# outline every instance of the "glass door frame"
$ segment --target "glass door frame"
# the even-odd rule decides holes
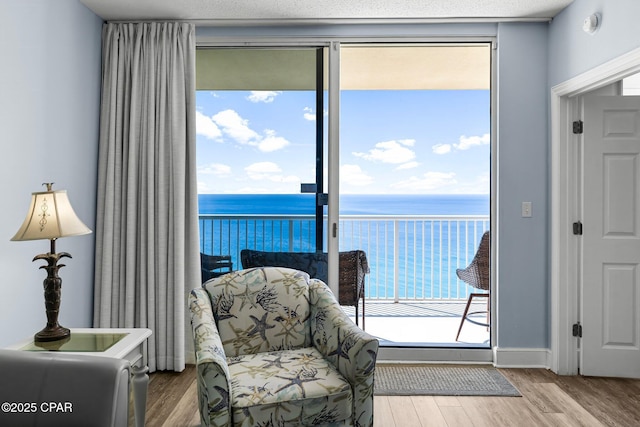
[[[331,43],[329,76],[330,82],[335,83],[329,85],[329,97],[338,103],[337,107],[330,103],[329,154],[333,143],[337,145],[336,151],[340,149],[338,128],[333,129],[332,123],[339,124],[340,90],[340,46],[359,45],[408,45],[468,44],[485,43],[490,45],[490,153],[490,227],[492,235],[491,242],[497,242],[497,171],[497,139],[494,131],[497,127],[497,74],[497,43],[495,37],[484,37],[462,38],[453,37],[441,38],[410,38],[365,38],[343,39]],[[493,348],[421,347],[407,347],[381,346],[378,353],[378,360],[391,361],[442,361],[453,360],[474,363],[493,363],[496,338],[498,308],[496,295],[497,259],[497,244],[493,243],[491,247],[490,342]],[[339,195],[339,154],[335,153],[329,162],[329,192],[335,196],[335,201],[330,197],[331,206],[336,209],[334,220],[338,225]],[[329,277],[338,277],[338,250],[336,249],[334,262],[335,276],[331,274],[331,257],[329,257]],[[331,121],[331,112],[338,115]],[[339,242],[335,241],[337,249]]]
[[[326,235],[328,258],[328,285],[337,296],[338,292],[339,213],[340,117],[340,44],[367,43],[375,44],[404,43],[453,43],[489,43],[491,47],[490,119],[491,133],[491,175],[490,227],[492,231],[492,242],[497,242],[497,211],[499,197],[497,190],[497,160],[498,156],[497,131],[497,36],[453,36],[435,37],[431,36],[383,37],[307,37],[302,40],[298,37],[287,37],[267,38],[256,36],[222,37],[210,36],[198,38],[196,42],[198,47],[291,47],[328,48],[328,95],[329,101],[327,150],[328,154],[327,175],[328,188],[327,225]],[[428,362],[453,360],[474,363],[491,363],[494,359],[494,351],[498,326],[497,322],[499,308],[496,297],[497,259],[497,244],[492,244],[491,251],[491,304],[490,337],[493,348],[485,349],[416,347],[381,347],[378,354],[378,360],[392,361],[396,360]]]
[[[316,232],[316,251],[321,253],[324,249],[323,247],[324,235],[324,205],[328,203],[325,197],[324,188],[324,116],[323,112],[324,108],[324,48],[316,48],[316,140],[316,184],[315,210]]]

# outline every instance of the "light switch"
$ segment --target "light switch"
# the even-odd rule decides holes
[[[532,217],[532,203],[530,202],[522,202],[522,217]]]

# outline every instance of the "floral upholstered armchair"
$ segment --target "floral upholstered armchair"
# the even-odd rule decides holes
[[[262,267],[233,272],[210,280],[200,288],[192,290],[190,297],[191,320],[195,344],[198,394],[202,426],[372,426],[374,373],[378,341],[355,325],[344,313],[326,284],[298,270],[276,267]]]

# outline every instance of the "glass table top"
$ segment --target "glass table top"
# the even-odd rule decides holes
[[[31,342],[19,349],[26,351],[50,351],[73,352],[104,352],[128,335],[127,333],[76,333],[72,332],[69,338],[48,342]]]

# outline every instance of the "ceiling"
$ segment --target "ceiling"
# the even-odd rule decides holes
[[[550,20],[574,0],[400,0],[396,1],[384,0],[79,0],[106,21],[156,20],[186,20],[220,25],[330,23],[351,22],[416,22],[437,20],[448,21],[478,20],[485,21],[516,20]]]

